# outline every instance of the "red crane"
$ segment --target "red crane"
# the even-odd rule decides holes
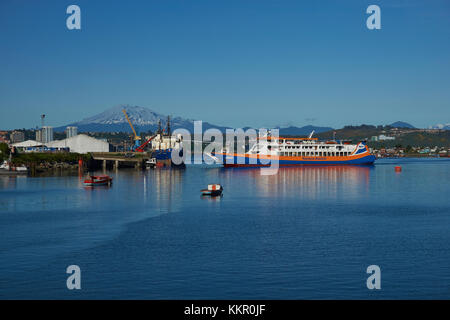
[[[146,145],[150,143],[159,133],[157,133],[152,136],[146,141],[141,145],[134,150],[137,152],[144,152],[144,147],[145,149]],[[161,134],[163,134],[164,130],[162,130]]]

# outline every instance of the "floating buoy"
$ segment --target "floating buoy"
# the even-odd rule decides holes
[[[395,172],[401,172],[402,171],[402,167],[400,166],[395,166]]]

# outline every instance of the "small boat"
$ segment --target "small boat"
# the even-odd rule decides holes
[[[213,196],[213,197],[217,196],[222,195],[223,189],[223,187],[219,184],[209,184],[207,189],[202,189],[201,191],[203,196]]]
[[[84,185],[87,186],[94,186],[111,185],[113,179],[107,175],[101,175],[97,176],[91,176],[88,178],[84,180]]]
[[[156,158],[152,158],[150,159],[145,162],[146,168],[154,168],[157,164]]]
[[[25,165],[15,166],[6,161],[4,161],[0,166],[0,174],[5,175],[15,175],[26,174],[28,173],[28,169]]]

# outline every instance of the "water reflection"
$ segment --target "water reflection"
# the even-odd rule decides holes
[[[356,197],[369,191],[370,173],[373,166],[306,166],[302,167],[284,167],[279,169],[277,174],[273,175],[261,175],[260,169],[256,168],[243,168],[225,169],[221,170],[221,175],[228,185],[237,179],[244,183],[246,179],[252,185],[253,193],[251,189],[249,191],[257,196],[272,197],[277,198],[297,196],[302,198],[315,199],[326,197],[331,198],[337,198],[341,196],[352,197]]]
[[[181,202],[183,190],[183,186],[182,179],[186,171],[182,170],[159,169],[161,170],[150,170],[146,176],[146,180],[148,181],[150,192],[154,193],[152,199],[157,206],[164,208],[169,212],[174,211],[179,211],[181,208]]]

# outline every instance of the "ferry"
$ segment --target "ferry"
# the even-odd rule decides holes
[[[217,153],[212,153],[212,155],[222,157],[224,167],[233,167],[270,166],[273,161],[278,161],[279,166],[318,165],[368,165],[373,164],[376,158],[371,153],[366,143],[362,141],[356,144],[335,140],[325,141],[320,141],[312,137],[313,131],[308,138],[295,138],[275,137],[269,134],[263,137],[259,137],[254,145],[246,153],[229,153],[226,148]]]

